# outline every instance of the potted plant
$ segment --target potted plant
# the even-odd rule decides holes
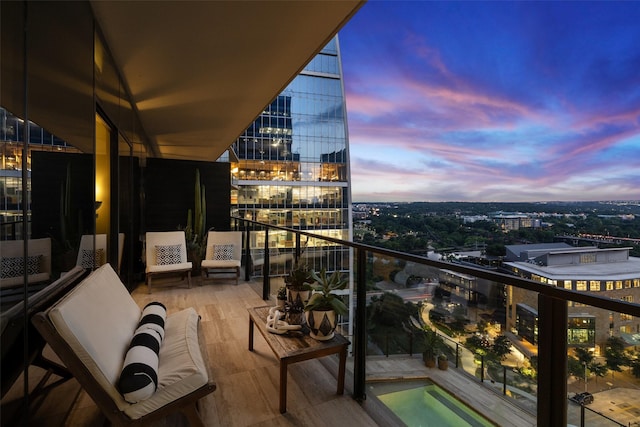
[[[319,274],[314,271],[311,272],[311,277],[316,283],[311,285],[314,291],[305,306],[305,312],[307,324],[310,329],[310,336],[321,341],[329,340],[333,338],[335,329],[337,324],[337,315],[345,315],[348,311],[347,307],[338,295],[334,294],[333,291],[345,289],[348,284],[348,279],[343,276],[340,272],[334,271],[329,277],[323,267]]]
[[[303,308],[310,296],[312,288],[313,279],[311,276],[311,271],[306,264],[296,264],[284,279],[287,292],[287,303],[292,306],[298,306]]]
[[[412,317],[411,319],[411,323],[418,331],[419,342],[422,348],[422,360],[424,361],[424,365],[428,368],[432,368],[436,366],[436,357],[445,346],[444,338],[439,335],[434,328],[427,324],[421,319],[419,321]]]
[[[207,241],[206,216],[206,209],[205,186],[200,181],[200,173],[198,168],[195,172],[194,199],[194,211],[188,209],[186,225],[184,229],[187,248],[187,257],[193,264],[192,268],[194,275],[200,275],[201,262],[205,255]]]
[[[287,299],[287,290],[285,286],[283,286],[278,289],[276,297],[277,299],[277,307],[283,311],[285,307],[285,303]]]
[[[448,359],[446,355],[444,354],[440,354],[438,357],[437,362],[438,360],[438,368],[441,370],[447,370],[448,368]]]

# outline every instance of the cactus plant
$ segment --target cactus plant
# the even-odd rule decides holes
[[[207,230],[206,225],[206,208],[205,187],[201,182],[199,168],[195,170],[194,204],[194,209],[188,209],[186,226],[184,230],[189,253],[195,268],[199,268],[200,261],[204,255],[206,247]]]

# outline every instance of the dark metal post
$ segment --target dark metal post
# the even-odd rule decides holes
[[[581,404],[580,413],[580,425],[581,427],[585,427],[585,409],[584,404]]]
[[[296,233],[295,256],[294,260],[294,264],[297,264],[300,258],[301,254],[301,248],[300,250],[301,242],[301,235],[298,233]]]
[[[354,391],[353,395],[356,400],[363,401],[366,399],[365,387],[366,369],[366,350],[367,346],[366,325],[366,251],[360,248],[356,250],[356,302],[354,329],[354,344],[353,348],[354,356]]]
[[[538,294],[538,309],[539,313],[538,326],[538,352],[540,356],[538,360],[538,393],[537,426],[556,426],[567,425],[567,338],[566,334],[568,310],[566,301]]]
[[[413,333],[409,333],[409,355],[412,356],[413,354]]]
[[[263,300],[269,300],[270,282],[269,274],[270,272],[269,247],[269,229],[265,228],[264,254],[263,257],[264,262],[263,265]]]
[[[481,359],[481,368],[480,379],[481,383],[484,383],[484,357],[482,354]]]
[[[245,281],[249,281],[252,274],[251,264],[250,241],[250,229],[249,227],[250,223],[244,221],[245,235],[245,250],[244,254],[245,276]]]
[[[503,366],[503,395],[506,395],[507,389],[507,367],[505,366]]]
[[[455,361],[455,367],[458,368],[459,366],[459,343],[456,342],[456,346]]]

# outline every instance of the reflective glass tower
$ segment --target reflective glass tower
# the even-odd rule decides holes
[[[350,178],[348,163],[348,137],[341,64],[338,41],[335,37],[262,113],[233,145],[238,158],[237,163],[232,162],[232,176],[235,186],[232,192],[232,205],[235,215],[261,222],[310,231],[319,234],[347,240],[351,239]],[[304,245],[303,257],[313,262],[314,268],[347,269],[348,255],[342,248],[322,246],[310,239]],[[290,252],[295,244],[290,235],[271,231],[269,235],[268,247],[277,249],[279,254]],[[253,233],[251,245],[254,250],[264,248],[264,234]],[[273,271],[283,266],[272,266],[272,273],[278,274],[284,271]]]

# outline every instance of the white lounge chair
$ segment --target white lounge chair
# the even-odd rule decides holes
[[[82,235],[78,252],[76,265],[80,266],[86,269],[96,269],[106,263],[107,257],[107,234],[97,234],[95,237],[95,253],[94,250],[94,242],[93,235]],[[117,271],[120,271],[124,242],[124,233],[119,233],[118,240],[118,266]]]
[[[146,232],[146,281],[148,288],[148,292],[151,293],[151,286],[152,278],[159,275],[180,274],[183,280],[186,275],[188,282],[188,287],[191,288],[191,277],[192,263],[187,261],[185,231],[172,231],[170,232]]]
[[[209,231],[208,233],[205,257],[201,262],[201,269],[203,278],[212,278],[212,275],[221,275],[228,278],[232,273],[235,277],[237,286],[240,273],[242,250],[242,231]]]
[[[106,263],[107,255],[107,234],[97,234],[95,237],[95,249],[94,246],[94,235],[82,235],[78,252],[76,264],[86,269],[96,269]]]
[[[24,286],[24,243],[22,240],[0,241],[0,259],[1,267],[0,288],[12,288]],[[28,256],[26,260],[28,273],[27,282],[28,285],[49,281],[51,274],[51,263],[52,259],[51,250],[51,238],[28,239]]]

